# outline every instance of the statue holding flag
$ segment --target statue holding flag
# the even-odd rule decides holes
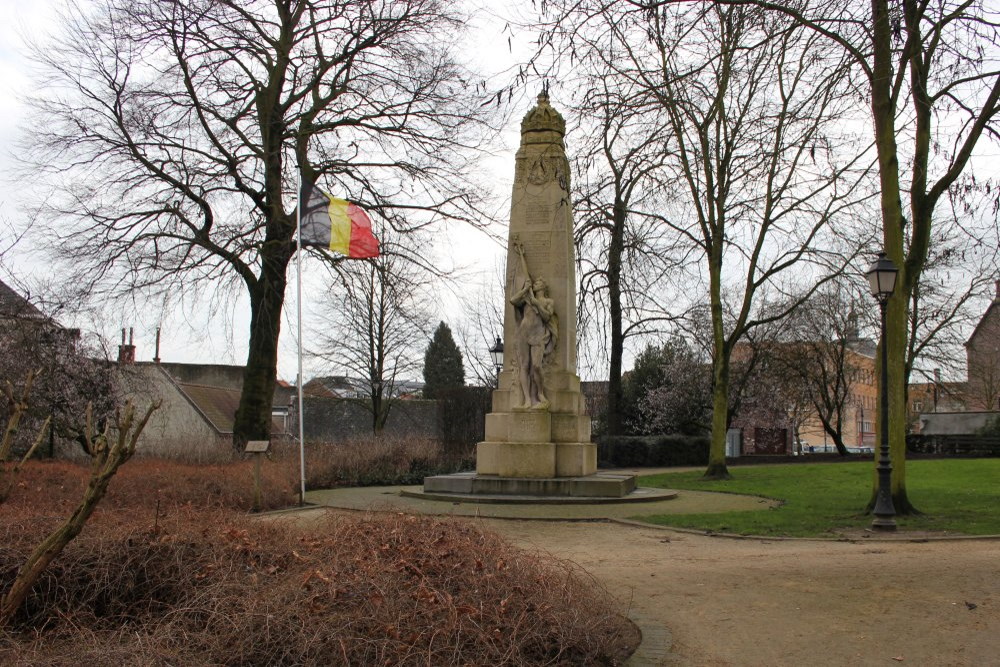
[[[549,401],[546,395],[543,368],[556,346],[558,338],[558,318],[555,312],[554,301],[549,297],[547,284],[542,278],[533,279],[529,272],[522,244],[515,238],[513,245],[519,256],[524,279],[522,287],[511,296],[510,301],[514,308],[516,326],[514,336],[517,371],[516,379],[522,398],[519,408],[544,410],[549,408]]]

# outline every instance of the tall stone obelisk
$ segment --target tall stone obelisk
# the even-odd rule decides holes
[[[587,416],[576,366],[576,289],[569,166],[564,147],[565,121],[551,105],[545,91],[521,122],[521,143],[515,159],[506,272],[504,338],[505,360],[498,389],[493,393],[492,411],[486,418],[485,441],[477,445],[477,474],[506,478],[550,478],[588,476],[596,471],[596,446],[590,442],[591,419]]]
[[[402,495],[465,502],[536,502],[543,498],[560,502],[605,502],[609,499],[638,500],[653,498],[648,490],[636,491],[636,475],[596,471],[597,447],[590,441],[591,419],[587,416],[576,367],[576,289],[569,166],[564,147],[565,121],[550,104],[546,91],[521,122],[521,144],[516,156],[505,283],[504,362],[498,389],[493,392],[492,412],[486,416],[485,439],[476,446],[476,471],[426,477],[421,491],[401,491]]]

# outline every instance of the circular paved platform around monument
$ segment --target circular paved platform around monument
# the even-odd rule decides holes
[[[467,502],[421,498],[422,486],[391,486],[347,488],[307,491],[305,500],[311,504],[358,511],[394,511],[432,515],[492,518],[589,521],[607,519],[641,519],[648,516],[669,514],[710,513],[734,511],[766,510],[777,505],[777,501],[754,496],[711,492],[662,490],[673,495],[666,499],[641,502],[613,502],[597,504],[501,504],[471,501]]]
[[[579,505],[604,504],[612,504],[665,501],[676,498],[679,492],[672,490],[640,487],[623,497],[594,497],[548,496],[495,495],[428,492],[417,486],[415,491],[407,487],[400,490],[400,496],[429,500],[465,503],[506,504]]]

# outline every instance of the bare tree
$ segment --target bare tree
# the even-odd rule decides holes
[[[968,377],[968,384],[967,399],[973,406],[987,410],[1000,410],[1000,352],[993,350],[981,356],[978,360],[982,362],[969,370]]]
[[[25,377],[32,376],[31,402],[25,405],[20,418],[23,422],[11,445],[15,451],[22,452],[29,447],[44,421],[48,421],[47,440],[38,451],[53,456],[57,444],[70,443],[83,448],[84,412],[90,404],[95,418],[102,422],[111,416],[118,404],[119,394],[113,366],[100,346],[86,343],[78,329],[65,328],[24,301],[25,307],[31,307],[31,311],[18,313],[0,312],[0,383],[18,383]],[[0,419],[13,415],[12,403],[0,409]]]
[[[243,286],[250,298],[250,341],[241,399],[234,427],[235,441],[267,438],[288,263],[294,251],[296,184],[298,174],[360,204],[401,233],[449,219],[478,224],[489,217],[478,208],[481,193],[468,178],[477,147],[491,135],[490,108],[477,96],[476,79],[454,51],[465,22],[455,5],[435,0],[200,0],[181,2],[104,0],[71,8],[59,36],[39,46],[34,55],[46,72],[40,84],[28,158],[36,176],[45,177],[55,188],[38,229],[72,270],[72,281],[96,298],[144,291],[167,293]]]
[[[35,376],[35,372],[29,371],[20,387],[15,388],[14,384],[8,379],[2,390],[6,399],[6,423],[0,443],[0,504],[6,501],[14,487],[18,475],[22,467],[36,452],[49,429],[50,420],[46,419],[37,431],[34,441],[20,457],[12,457],[15,436],[21,427],[21,421],[30,406],[29,400]],[[13,465],[7,465],[13,459]]]
[[[780,339],[770,342],[773,347],[773,365],[784,382],[800,388],[808,406],[810,416],[818,420],[840,455],[847,455],[848,451],[844,436],[845,420],[849,419],[855,405],[858,386],[872,373],[872,366],[863,359],[875,351],[870,342],[861,337],[861,313],[870,311],[870,304],[864,302],[865,297],[843,282],[830,283],[797,308],[786,321]]]
[[[137,420],[134,406],[129,402],[114,422],[114,429],[109,421],[103,430],[98,430],[88,406],[85,418],[84,440],[85,448],[91,459],[91,469],[88,484],[79,503],[61,525],[51,532],[35,549],[18,571],[10,585],[0,600],[0,628],[7,626],[47,567],[81,531],[106,493],[108,486],[120,467],[134,455],[139,438],[152,413],[160,406],[157,402],[149,406]]]
[[[488,350],[493,348],[498,340],[502,343],[504,308],[503,288],[504,282],[502,270],[498,265],[491,281],[486,285],[477,290],[465,292],[461,307],[465,317],[456,324],[457,343],[460,348],[466,373],[474,377],[474,386],[496,388],[499,377]]]
[[[373,433],[383,429],[399,393],[399,381],[419,376],[422,347],[429,335],[433,314],[430,308],[432,301],[427,274],[416,264],[406,261],[392,242],[382,238],[382,254],[378,258],[357,262],[338,263],[338,274],[327,293],[334,297],[324,304],[323,327],[312,338],[311,353],[328,363],[333,368],[363,379],[367,390],[364,406],[371,412]]]
[[[732,388],[730,396],[730,427],[754,428],[755,440],[760,437],[760,429],[767,429],[771,434],[790,433],[793,445],[799,441],[799,433],[810,412],[811,407],[802,386],[789,377],[780,361],[783,350],[771,339],[761,340],[749,335],[746,340],[735,348],[732,366]],[[761,446],[759,440],[754,446]]]
[[[866,78],[878,163],[883,245],[888,256],[899,268],[896,290],[889,301],[887,326],[889,414],[879,427],[888,426],[893,467],[891,488],[894,507],[899,514],[916,512],[907,495],[905,457],[907,366],[910,330],[909,307],[933,242],[932,228],[938,206],[947,199],[967,193],[966,185],[988,193],[997,190],[995,181],[968,178],[977,146],[984,135],[996,139],[1000,97],[1000,10],[983,0],[940,0],[936,2],[873,0],[868,4],[827,0],[802,4],[753,0],[752,4],[789,17],[841,49],[852,60],[852,69]],[[744,0],[715,0],[724,4],[749,4]]]
[[[852,251],[835,252],[840,244],[830,221],[850,222],[849,209],[867,196],[859,184],[867,171],[862,160],[866,146],[843,134],[837,123],[850,113],[850,79],[845,77],[848,60],[825,46],[822,38],[785,20],[756,9],[703,4],[665,5],[654,9],[646,4],[578,2],[560,18],[560,26],[570,25],[570,44],[576,44],[588,24],[605,36],[609,62],[617,64],[613,75],[633,83],[667,120],[664,150],[672,154],[661,180],[675,194],[663,216],[664,224],[701,258],[699,275],[684,277],[690,283],[703,278],[710,306],[713,371],[713,426],[707,478],[723,478],[729,475],[725,462],[725,436],[730,414],[731,357],[735,345],[754,327],[783,318],[796,304],[780,310],[762,307],[763,302],[780,303],[791,284],[806,280],[814,287],[843,268]],[[730,322],[725,316],[723,294],[726,289],[738,295]]]
[[[661,333],[674,316],[666,305],[674,301],[664,297],[680,263],[672,246],[673,237],[665,234],[659,211],[662,207],[661,171],[670,156],[664,149],[666,122],[659,110],[635,83],[615,77],[615,66],[606,59],[613,54],[603,48],[602,39],[577,45],[582,62],[584,92],[581,100],[571,110],[582,122],[583,145],[575,151],[574,205],[576,221],[575,237],[580,284],[578,316],[582,341],[597,338],[607,352],[608,386],[606,433],[614,435],[624,432],[622,365],[627,340]]]
[[[982,295],[992,296],[995,276],[1000,275],[997,262],[1000,249],[996,237],[1000,232],[996,225],[968,212],[962,215],[952,207],[953,219],[939,216],[931,232],[932,238],[919,280],[911,292],[908,313],[907,347],[904,366],[908,386],[914,374],[930,380],[938,368],[953,376],[960,376],[965,356],[964,345],[970,332],[982,315]],[[969,367],[970,378],[978,369]]]

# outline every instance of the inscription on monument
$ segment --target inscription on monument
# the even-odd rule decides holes
[[[549,225],[552,218],[552,211],[551,206],[539,202],[528,208],[525,214],[525,221],[528,226],[545,226]],[[529,205],[531,204],[529,199]]]
[[[518,235],[518,239],[524,249],[526,256],[533,262],[547,260],[550,253],[551,245],[551,232],[546,231],[544,232],[525,232]]]

